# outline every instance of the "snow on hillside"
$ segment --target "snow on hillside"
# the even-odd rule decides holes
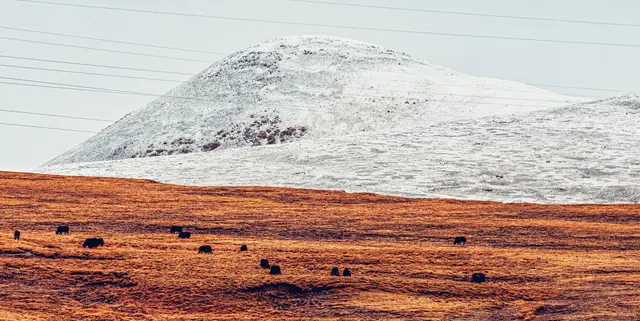
[[[145,178],[166,182],[193,185],[258,185],[362,191],[414,197],[447,197],[504,201],[522,201],[548,203],[599,203],[638,202],[640,198],[640,157],[637,152],[640,138],[640,96],[633,95],[518,115],[505,115],[445,122],[408,129],[394,128],[387,131],[371,131],[296,141],[285,145],[230,149],[215,152],[165,157],[64,165],[40,169],[44,173]]]
[[[473,77],[459,74],[448,69],[414,59],[407,55],[373,45],[344,39],[316,36],[300,36],[276,39],[235,53],[223,59],[155,101],[125,117],[82,144],[47,163],[47,166],[71,163],[208,152],[217,153],[230,148],[279,144],[304,140],[313,145],[315,140],[364,132],[399,130],[403,128],[431,126],[440,122],[487,116],[520,113],[565,106],[577,100],[515,82]]]

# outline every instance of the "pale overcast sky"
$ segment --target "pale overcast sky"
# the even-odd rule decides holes
[[[626,90],[640,92],[640,47],[620,47],[493,40],[284,25],[78,8],[0,0],[0,26],[41,30],[52,32],[227,53],[276,37],[303,34],[318,34],[350,38],[385,46],[467,74],[535,83]],[[361,8],[353,8],[275,0],[55,0],[61,2],[246,18],[438,32],[615,43],[640,44],[640,28],[518,20]],[[337,2],[562,19],[602,21],[639,24],[640,1],[632,0],[432,0],[332,0]],[[127,113],[143,106],[154,98],[15,86],[0,83],[0,109],[7,109],[117,120]],[[13,127],[0,125],[0,170],[30,170],[87,139],[91,134]],[[172,60],[58,47],[0,39],[0,55],[112,65],[195,73],[207,67],[208,63]],[[163,94],[178,83],[102,77],[0,67],[0,77],[24,78]],[[0,29],[0,36],[196,59],[214,62],[222,56],[105,43]],[[97,122],[22,115],[0,112],[0,122],[98,131],[109,124]],[[186,76],[103,69],[4,58],[0,57],[0,64],[26,66],[184,80]],[[548,88],[561,93],[610,97],[614,93]]]

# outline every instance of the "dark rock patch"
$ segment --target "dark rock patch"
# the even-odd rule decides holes
[[[207,144],[202,147],[203,151],[206,152],[212,151],[216,149],[222,145],[218,142],[214,142],[212,143]]]

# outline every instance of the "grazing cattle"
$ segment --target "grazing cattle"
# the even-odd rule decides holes
[[[460,244],[465,245],[466,241],[467,241],[466,237],[462,236],[459,236],[455,238],[453,244],[455,245]]]
[[[281,268],[279,266],[275,265],[273,265],[273,267],[272,265],[269,273],[272,275],[280,275],[281,273]]]
[[[247,245],[243,245],[240,247],[240,251],[248,251],[248,249]]]
[[[69,233],[69,227],[67,226],[58,226],[56,231],[56,235],[66,234],[67,236]]]
[[[486,281],[486,276],[482,273],[475,273],[472,275],[471,282],[474,283],[482,283]]]
[[[179,232],[178,237],[178,238],[183,239],[187,239],[191,237],[191,233],[189,232]]]
[[[338,267],[333,267],[331,271],[331,276],[340,276],[340,273]]]
[[[183,227],[179,226],[171,226],[170,231],[171,234],[177,233],[181,233],[183,231]]]
[[[198,254],[202,254],[203,253],[207,254],[211,254],[212,252],[213,251],[211,246],[209,245],[199,246]]]
[[[15,231],[14,234],[14,240],[19,240],[21,235],[20,231]]]
[[[96,248],[99,246],[104,246],[104,242],[102,238],[89,238],[85,240],[82,246],[84,249],[85,247],[92,248]]]
[[[271,267],[268,260],[266,259],[261,259],[260,264],[261,268],[265,269],[269,269]]]
[[[351,273],[350,269],[346,268],[345,268],[343,272],[343,276],[348,277],[352,276],[351,275]]]

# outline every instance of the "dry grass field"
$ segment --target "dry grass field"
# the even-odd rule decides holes
[[[460,201],[439,199],[407,199],[366,194],[256,187],[181,187],[140,180],[64,177],[0,172],[0,320],[311,320],[640,320],[640,205],[599,205],[569,206]],[[282,267],[283,275],[272,276],[258,265],[262,257]],[[168,232],[170,225],[182,225],[194,235],[183,241]],[[106,245],[93,250],[80,247],[87,237],[102,237]],[[352,277],[330,277],[331,267],[351,268]],[[472,272],[486,273],[488,282],[479,284],[469,282]],[[54,235],[57,225],[70,225],[71,235]],[[452,241],[457,234],[468,237],[466,246],[453,246]],[[214,254],[197,254],[199,245],[211,244]],[[22,231],[22,240],[13,241],[13,230]],[[248,252],[239,252],[241,244],[248,244]]]

